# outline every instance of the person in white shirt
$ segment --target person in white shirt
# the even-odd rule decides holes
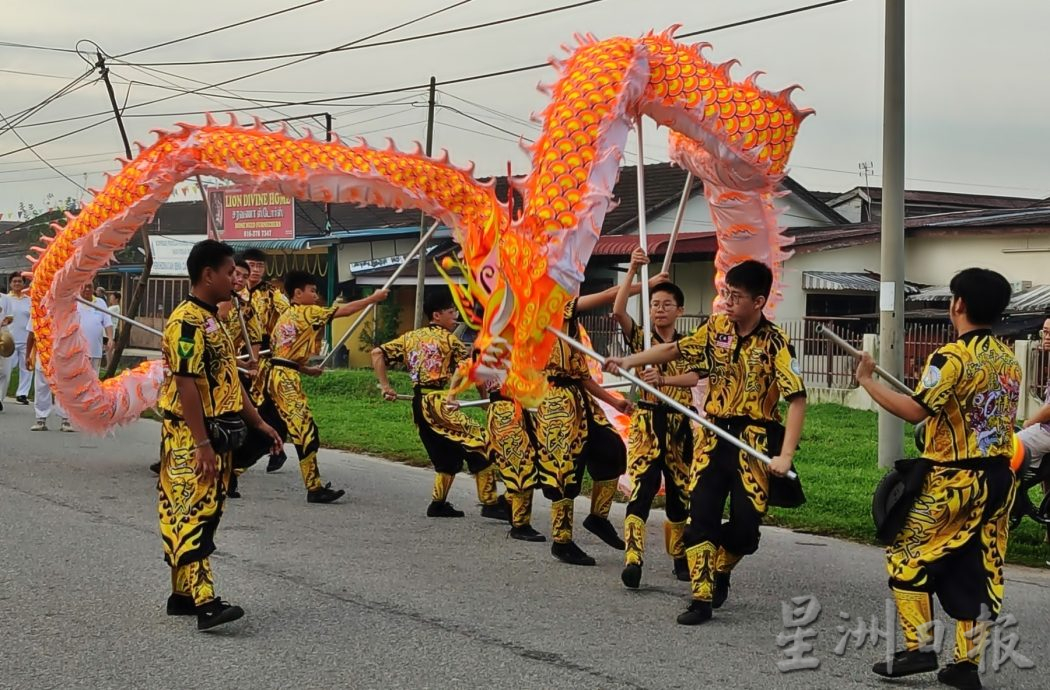
[[[30,297],[24,293],[25,281],[21,273],[16,271],[8,276],[8,293],[0,295],[0,320],[12,335],[16,349],[10,357],[0,359],[0,410],[2,410],[2,400],[6,396],[12,371],[17,363],[18,377],[18,386],[16,392],[16,402],[25,405],[29,404],[28,396],[33,378],[32,368],[26,368],[26,345],[28,334],[30,307]]]
[[[107,311],[100,311],[78,302],[77,306],[81,332],[86,341],[88,354],[93,367],[98,370],[104,351],[112,348],[112,319]],[[52,391],[40,367],[40,359],[35,357],[36,370],[35,401],[36,421],[30,431],[47,431],[47,420],[53,409],[61,420],[60,430],[68,432],[74,431],[66,413],[53,398]],[[106,309],[105,301],[94,297],[91,283],[84,286],[81,295],[84,300],[91,300],[102,309]],[[30,356],[34,355],[33,348],[34,340],[31,336],[29,343]],[[32,333],[32,323],[29,332]]]

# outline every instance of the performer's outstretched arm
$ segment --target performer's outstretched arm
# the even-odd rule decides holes
[[[375,304],[384,301],[389,294],[388,290],[381,289],[362,299],[349,302],[340,306],[334,313],[333,318],[340,318],[352,315],[361,311],[371,304]]]
[[[388,371],[386,357],[385,353],[381,347],[376,347],[371,352],[371,356],[372,366],[384,397],[388,400],[396,400],[397,393],[390,383],[388,376]]]
[[[887,386],[873,379],[875,362],[869,353],[864,353],[859,362],[856,372],[856,377],[859,383],[879,406],[893,414],[913,424],[917,424],[929,416],[929,412],[912,397],[891,389]]]

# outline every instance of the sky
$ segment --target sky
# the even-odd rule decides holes
[[[381,3],[326,0],[272,18],[110,61],[111,75],[131,141],[152,142],[151,128],[170,128],[178,121],[203,123],[205,115],[180,113],[248,107],[264,120],[329,111],[335,118],[335,130],[345,137],[362,135],[378,146],[389,135],[402,149],[425,137],[426,89],[344,100],[334,103],[270,108],[249,99],[283,102],[346,96],[458,78],[543,62],[580,33],[635,36],[681,23],[680,32],[692,32],[812,4],[818,0],[605,0],[528,19],[439,37],[328,54],[205,91],[210,95],[181,95],[153,106],[140,104],[187,90],[237,77],[289,60],[201,65],[161,65],[152,63],[210,60],[320,50],[357,41],[454,4],[455,0],[401,0]],[[1050,195],[1050,175],[1047,167],[1050,47],[1044,36],[1050,21],[1050,4],[1028,0],[921,0],[906,5],[906,175],[908,188],[1044,198]],[[734,78],[764,70],[760,85],[774,91],[796,83],[795,104],[817,110],[802,125],[788,170],[810,190],[843,191],[865,183],[858,166],[871,162],[870,185],[882,184],[883,0],[852,1],[689,38],[713,44],[705,55],[714,62],[739,59]],[[113,56],[300,4],[307,0],[136,2],[128,0],[5,0],[0,42],[0,114],[6,119],[41,102],[87,70],[94,43]],[[105,172],[117,173],[123,149],[105,88],[96,73],[12,130],[0,121],[0,212],[5,220],[16,219],[19,202],[46,207],[48,196],[90,198],[78,186],[101,188]],[[526,172],[529,161],[516,136],[536,137],[538,126],[528,121],[547,101],[535,86],[554,80],[554,69],[548,68],[439,87],[434,135],[435,151],[446,148],[455,164],[475,163],[477,176]],[[575,0],[472,0],[362,43],[410,37],[572,4]],[[649,126],[645,133],[645,162],[666,160],[666,131]],[[2,45],[16,43],[74,49],[79,44],[86,55]],[[102,124],[53,142],[36,144],[97,122]],[[63,178],[25,148],[26,143],[73,182]],[[637,146],[630,142],[626,164],[636,163]],[[83,115],[95,117],[51,124],[46,122]]]

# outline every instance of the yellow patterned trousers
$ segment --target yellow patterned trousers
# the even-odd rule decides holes
[[[552,382],[534,417],[538,456],[539,484],[545,496],[552,501],[575,498],[579,493],[584,470],[588,471],[594,483],[616,480],[626,470],[626,450],[619,436],[583,387],[582,382],[558,379]]]
[[[987,470],[956,469],[946,466],[936,466],[926,476],[923,487],[893,544],[887,550],[887,568],[892,589],[936,594],[947,614],[958,620],[976,620],[983,612],[993,618],[1000,612],[1004,590],[1003,570],[1009,527],[1009,517],[1015,491],[1014,475],[1006,464],[989,459]]]
[[[511,522],[514,527],[522,527],[531,523],[532,495],[538,481],[538,472],[536,462],[536,444],[530,415],[514,402],[494,396],[487,410],[487,434],[491,458],[497,466],[505,486],[511,509]]]
[[[488,405],[487,432],[491,457],[498,467],[503,481],[508,491],[522,493],[534,490],[538,480],[538,474],[535,460],[536,446],[527,413],[515,402],[503,399],[496,399]]]
[[[434,467],[438,473],[452,475],[459,473],[465,461],[470,472],[476,474],[492,466],[485,431],[477,421],[461,410],[449,408],[443,404],[447,398],[447,392],[442,390],[417,391],[412,402],[414,419],[422,442]]]
[[[293,369],[282,366],[272,366],[269,374],[268,393],[287,429],[287,438],[294,444],[299,460],[299,464],[305,487],[309,491],[315,491],[323,488],[317,463],[317,454],[320,448],[318,430],[301,383],[300,374]]]
[[[684,415],[664,409],[639,406],[632,415],[628,443],[628,473],[632,482],[632,494],[626,510],[627,514],[638,516],[644,523],[648,518],[652,503],[658,492],[662,478],[664,486],[667,520],[678,523],[688,517],[688,495],[693,449],[693,433],[689,421]]]
[[[190,429],[184,422],[165,419],[162,423],[161,465],[158,483],[158,514],[165,559],[173,569],[206,559],[215,549],[214,536],[222,514],[226,490],[230,479],[232,464],[228,453],[218,455],[218,476],[213,482],[199,478],[194,460],[194,441]]]

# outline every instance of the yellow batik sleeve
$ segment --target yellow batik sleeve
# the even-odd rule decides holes
[[[949,399],[958,383],[962,370],[962,362],[959,356],[954,350],[954,344],[949,344],[934,352],[929,358],[921,380],[914,392],[913,399],[917,402],[932,415],[936,415]]]
[[[709,322],[702,325],[692,334],[677,341],[679,352],[689,370],[697,373],[702,377],[707,376],[710,369],[710,359],[708,354]]]
[[[800,366],[793,347],[785,335],[775,352],[773,361],[775,377],[782,396],[786,400],[790,400],[801,395],[805,395],[805,386],[802,378]]]
[[[407,334],[403,335],[380,346],[380,348],[383,352],[387,363],[404,363],[406,355]]]
[[[177,319],[169,321],[165,329],[164,338],[164,354],[173,374],[182,376],[201,377],[206,375],[204,362],[205,342],[203,329],[199,325],[186,320]]]

